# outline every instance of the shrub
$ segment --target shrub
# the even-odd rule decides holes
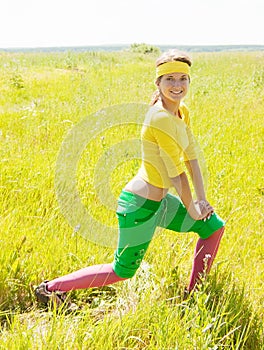
[[[160,49],[158,47],[151,45],[150,45],[143,43],[135,43],[130,46],[130,51],[133,52],[147,54],[160,54]]]

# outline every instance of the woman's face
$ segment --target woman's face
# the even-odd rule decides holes
[[[159,81],[158,80],[157,85],[163,98],[170,100],[172,103],[173,101],[177,102],[185,97],[188,91],[190,80],[188,75],[184,73],[180,73],[176,72],[178,73],[172,73],[163,75]]]

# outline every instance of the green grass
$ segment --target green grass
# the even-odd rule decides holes
[[[62,214],[56,198],[54,183],[56,162],[63,141],[68,133],[79,121],[103,108],[124,103],[148,103],[154,88],[153,66],[155,57],[128,53],[68,53],[47,54],[0,53],[0,152],[1,157],[0,180],[1,273],[0,278],[0,349],[188,349],[250,349],[254,350],[263,349],[264,263],[263,244],[263,168],[264,52],[194,54],[191,88],[186,101],[191,111],[193,129],[204,152],[208,174],[208,197],[221,216],[227,220],[226,231],[210,277],[192,298],[183,301],[183,290],[188,281],[196,236],[192,234],[175,234],[165,230],[159,231],[151,243],[143,265],[136,276],[131,280],[105,288],[72,292],[72,299],[83,308],[74,315],[42,311],[36,303],[33,292],[34,285],[47,278],[52,278],[92,264],[112,262],[113,249],[94,244],[75,233]],[[105,151],[122,140],[137,138],[140,129],[136,127],[109,128],[104,134],[100,133],[104,122],[98,119],[98,134],[88,145],[79,162],[77,177],[80,196],[92,214],[99,208],[103,222],[117,224],[113,211],[101,204],[93,187],[96,165]],[[138,160],[129,159],[125,162],[121,162],[110,177],[108,195],[116,198],[124,185],[137,171]]]

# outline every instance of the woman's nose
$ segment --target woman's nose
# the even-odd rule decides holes
[[[176,87],[181,86],[181,82],[177,80],[174,80],[172,83],[174,87]]]

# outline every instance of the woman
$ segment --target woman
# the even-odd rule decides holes
[[[65,292],[77,289],[98,287],[110,284],[133,277],[139,267],[157,226],[180,232],[196,232],[200,236],[196,245],[192,270],[188,289],[189,293],[194,289],[202,274],[209,272],[219,246],[220,241],[224,231],[224,222],[214,211],[213,207],[209,204],[206,198],[203,181],[197,157],[197,152],[194,139],[190,129],[190,123],[188,109],[182,102],[188,91],[190,80],[191,59],[185,54],[176,50],[170,50],[162,55],[156,62],[156,80],[157,90],[145,119],[141,134],[142,140],[142,164],[137,175],[126,185],[119,198],[117,212],[119,224],[119,235],[118,246],[115,252],[113,263],[87,267],[62,277],[49,281],[42,282],[35,291],[38,300],[45,303],[55,300],[58,305],[65,300]],[[197,199],[193,197],[185,170],[184,163],[191,178]],[[168,192],[170,186],[177,190],[178,196],[174,196]]]

